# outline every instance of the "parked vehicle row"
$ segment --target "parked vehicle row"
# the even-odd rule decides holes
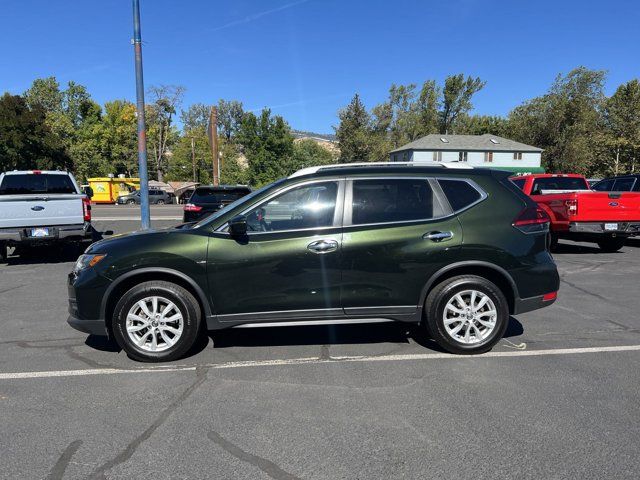
[[[6,256],[8,247],[27,249],[33,246],[63,242],[88,242],[92,239],[91,220],[90,190],[83,193],[72,174],[61,171],[51,171],[31,170],[29,171],[13,171],[0,174],[0,260]]]
[[[199,220],[219,210],[229,204],[234,202],[252,192],[249,187],[240,185],[221,185],[219,186],[203,186],[197,187],[183,208],[183,216],[184,222],[191,222]]]
[[[614,252],[623,247],[626,239],[632,236],[640,235],[640,193],[631,192],[599,191],[591,190],[584,176],[573,174],[532,174],[513,178],[512,181],[526,194],[532,197],[550,218],[551,226],[551,248],[554,249],[559,239],[564,239],[597,243],[602,250],[608,252]],[[618,183],[617,179],[610,184]]]
[[[173,203],[174,196],[167,192],[160,189],[149,189],[149,204],[153,204],[160,205]],[[126,195],[122,195],[118,197],[116,203],[119,205],[129,204],[127,205],[139,205],[141,202],[140,190],[136,190]]]
[[[445,350],[463,355],[489,351],[502,337],[512,316],[550,305],[556,300],[560,277],[547,247],[549,219],[544,210],[510,181],[508,173],[444,163],[429,166],[419,163],[366,163],[306,168],[249,194],[196,222],[169,229],[138,232],[94,243],[78,261],[69,276],[69,325],[85,333],[112,336],[131,357],[146,361],[170,361],[186,354],[202,331],[232,327],[394,321],[420,325]]]

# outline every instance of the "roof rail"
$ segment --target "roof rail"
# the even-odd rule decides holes
[[[413,167],[435,166],[445,168],[450,168],[473,169],[472,166],[462,162],[449,162],[427,161],[414,161],[410,162],[364,162],[352,163],[334,164],[309,167],[298,170],[289,176],[289,178],[293,178],[316,173],[319,171],[344,168],[361,167],[391,167],[400,166]]]

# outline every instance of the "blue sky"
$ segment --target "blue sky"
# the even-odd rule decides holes
[[[336,113],[358,91],[369,107],[384,100],[391,83],[419,83],[432,77],[441,82],[448,74],[464,72],[487,80],[487,86],[475,99],[476,113],[504,115],[524,100],[545,92],[557,74],[581,65],[608,71],[607,93],[611,93],[618,84],[640,76],[640,4],[633,1],[571,1],[388,0],[141,0],[146,84],[179,84],[186,87],[185,103],[214,103],[220,98],[241,100],[247,109],[271,108],[297,129],[328,133],[337,122]],[[2,0],[0,91],[23,92],[34,78],[55,75],[62,83],[71,80],[86,85],[97,102],[118,98],[135,99],[132,46],[132,12],[130,0]]]

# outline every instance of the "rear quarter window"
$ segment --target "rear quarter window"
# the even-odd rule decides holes
[[[451,206],[454,211],[459,211],[473,204],[482,199],[482,194],[473,186],[468,182],[464,180],[440,179],[438,181]]]
[[[511,182],[515,185],[521,190],[524,190],[526,179],[521,179],[515,178],[517,179],[511,179]]]

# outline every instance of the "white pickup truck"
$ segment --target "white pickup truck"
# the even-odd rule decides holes
[[[84,193],[70,173],[61,171],[31,170],[33,171],[12,171],[0,174],[0,261],[7,255],[7,247],[15,246],[19,249],[45,244],[60,242],[79,242],[92,240],[90,192]]]

